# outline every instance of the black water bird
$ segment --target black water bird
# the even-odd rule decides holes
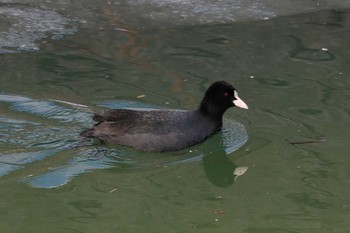
[[[236,89],[230,84],[224,81],[216,81],[207,90],[197,110],[179,110],[171,109],[149,110],[113,109],[102,111],[94,114],[93,120],[98,122],[93,128],[83,131],[80,135],[87,138],[96,138],[103,142],[107,142],[113,144],[128,146],[144,151],[154,152],[177,151],[191,146],[201,142],[218,131],[222,128],[222,119],[223,115],[228,108],[236,106],[245,109],[249,108],[238,96]]]

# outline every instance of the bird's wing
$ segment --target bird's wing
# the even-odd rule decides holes
[[[94,114],[93,116],[93,120],[98,122],[109,121],[113,121],[117,122],[121,121],[131,121],[129,122],[141,120],[140,119],[148,116],[150,111],[138,111],[126,109],[110,109],[106,110],[103,110]]]

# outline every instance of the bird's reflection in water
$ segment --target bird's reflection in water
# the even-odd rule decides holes
[[[226,187],[230,186],[234,183],[238,176],[243,175],[247,171],[247,167],[238,167],[230,160],[226,154],[225,150],[221,150],[214,153],[211,153],[203,157],[202,162],[203,160],[203,166],[205,174],[209,181],[214,185],[220,187]]]

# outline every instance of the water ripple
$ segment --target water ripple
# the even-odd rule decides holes
[[[63,122],[75,122],[82,123],[86,122],[90,120],[90,117],[85,110],[85,113],[78,109],[67,108],[59,105],[53,101],[45,100],[37,100],[29,98],[13,95],[8,95],[0,94],[0,102],[6,102],[11,103],[11,109],[17,111],[24,112],[36,115],[45,117],[46,118],[59,120]],[[78,106],[83,106],[81,105],[75,105]]]

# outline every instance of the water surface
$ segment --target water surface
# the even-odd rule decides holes
[[[350,228],[349,169],[349,111],[350,107],[349,58],[349,22],[350,11],[345,9],[276,18],[269,20],[218,25],[158,28],[139,30],[116,25],[107,20],[99,22],[103,27],[83,28],[54,40],[48,40],[40,45],[38,50],[1,54],[0,117],[0,193],[1,197],[0,232],[7,232],[118,232],[194,232],[291,233],[348,232]],[[66,148],[79,140],[78,132],[94,123],[90,120],[91,112],[102,108],[134,106],[190,109],[196,108],[206,88],[213,82],[221,79],[231,82],[236,86],[241,97],[249,106],[250,110],[231,109],[225,114],[226,124],[224,132],[197,146],[174,154],[147,154],[126,148],[97,146]],[[242,167],[248,168],[242,176],[237,175]],[[302,144],[291,144],[291,142],[309,142]]]

